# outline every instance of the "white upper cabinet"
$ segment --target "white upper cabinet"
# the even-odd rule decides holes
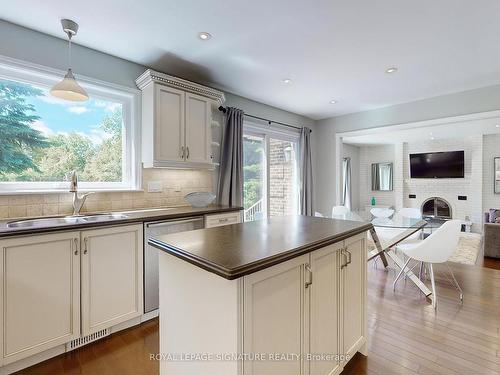
[[[145,168],[158,167],[185,168],[213,168],[214,156],[212,152],[212,121],[219,105],[223,104],[225,99],[223,93],[217,90],[151,70],[148,70],[136,80],[137,85],[142,91],[142,144],[143,164]]]
[[[156,85],[156,121],[158,125],[154,129],[155,135],[154,140],[155,144],[154,149],[154,160],[161,161],[183,161],[185,133],[185,92],[161,85]]]

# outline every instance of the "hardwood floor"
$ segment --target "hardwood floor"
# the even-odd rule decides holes
[[[464,303],[460,305],[456,291],[439,272],[443,268],[437,267],[438,306],[437,313],[419,293],[413,283],[400,281],[395,294],[392,290],[393,270],[386,271],[380,265],[374,269],[370,262],[369,267],[368,311],[369,323],[368,358],[358,354],[344,371],[344,375],[378,374],[382,375],[399,374],[500,374],[500,271],[488,268],[459,265],[452,265],[456,276],[464,291]],[[52,359],[20,372],[25,375],[42,374],[158,374],[158,362],[149,360],[149,353],[158,353],[158,321],[154,320],[104,339],[95,343]]]

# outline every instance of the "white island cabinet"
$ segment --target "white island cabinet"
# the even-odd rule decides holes
[[[160,255],[160,351],[163,357],[160,365],[161,375],[186,374],[303,375],[338,374],[357,351],[366,355],[366,232],[371,224],[356,223],[319,218],[290,217],[211,228],[186,234],[165,235],[151,240],[152,245],[161,248]]]

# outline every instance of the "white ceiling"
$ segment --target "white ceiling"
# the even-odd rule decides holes
[[[18,0],[1,2],[0,18],[62,38],[59,18],[72,18],[81,25],[76,42],[89,47],[167,72],[206,83],[211,82],[225,90],[316,119],[381,107],[500,83],[500,50],[498,46],[500,2],[489,0],[424,0],[418,1],[384,0],[379,1],[357,0],[317,0],[309,2],[302,0],[243,0],[223,1],[107,0],[63,1]],[[199,31],[209,31],[214,37],[205,43],[196,37]],[[400,71],[391,75],[385,74],[385,68],[396,65]],[[292,78],[293,84],[284,85],[283,78]],[[331,99],[339,100],[337,104],[328,104]]]
[[[349,132],[341,134],[343,143],[359,146],[365,146],[391,144],[397,144],[405,142],[418,142],[456,138],[463,138],[480,135],[500,134],[500,111],[470,115],[418,122],[417,123],[375,128],[365,130]]]

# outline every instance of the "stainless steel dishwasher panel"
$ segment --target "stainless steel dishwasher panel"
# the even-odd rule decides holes
[[[148,239],[152,237],[156,237],[167,234],[187,231],[204,228],[204,217],[193,217],[193,218],[162,221],[148,222],[144,224],[144,234],[145,238],[144,255],[144,312],[146,313],[158,309],[159,305],[159,273],[158,262],[159,250],[148,244]]]

